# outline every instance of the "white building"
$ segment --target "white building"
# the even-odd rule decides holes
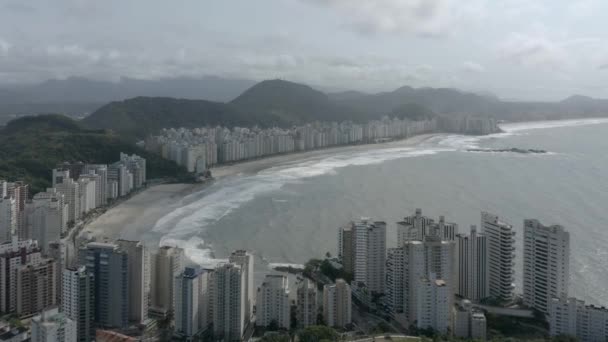
[[[337,327],[344,328],[352,323],[352,294],[350,286],[342,279],[337,279],[335,284],[327,284],[324,286],[323,297],[323,317],[327,325],[331,327]]]
[[[317,325],[318,305],[318,301],[317,297],[318,293],[316,286],[311,280],[305,278],[299,285],[297,289],[296,310],[296,319],[298,328],[304,328],[313,325]]]
[[[569,233],[560,225],[545,226],[536,220],[524,220],[524,250],[523,293],[524,301],[527,305],[547,314],[553,297],[558,298],[568,293],[569,273],[569,257],[570,253],[569,242]]]
[[[426,217],[422,215],[422,209],[416,209],[415,214],[411,216],[405,217],[403,221],[397,222],[398,246],[402,245],[407,241],[415,240],[422,241],[427,234],[434,222],[431,218]]]
[[[91,177],[95,179],[96,183],[96,202],[97,206],[102,206],[107,204],[107,195],[108,191],[107,187],[108,181],[108,170],[107,165],[103,164],[86,164],[84,167],[84,174],[80,177]],[[99,176],[95,178],[93,175]]]
[[[209,300],[209,272],[196,268],[186,267],[183,273],[174,278],[175,314],[175,331],[177,336],[190,340],[207,329],[210,323],[208,320]]]
[[[96,208],[97,206],[96,201],[97,203],[96,183],[94,178],[84,176],[81,176],[78,181],[80,194],[80,199],[81,203],[80,206],[81,212],[81,216]]]
[[[574,298],[567,298],[564,294],[561,297],[552,299],[549,307],[549,312],[548,316],[551,336],[563,335],[567,335],[575,337],[582,342],[605,342],[608,335],[608,309],[591,305],[585,305],[585,302]]]
[[[77,342],[76,324],[63,313],[60,313],[58,309],[54,307],[54,309],[45,310],[39,315],[32,318],[31,331],[31,342]]]
[[[437,237],[427,236],[424,241],[406,241],[402,247],[389,249],[389,255],[387,265],[387,301],[391,311],[396,319],[408,325],[418,321],[420,294],[417,292],[424,288],[420,286],[420,279],[441,279],[450,294],[454,293],[455,242],[451,241],[442,241]],[[452,300],[451,294],[448,298],[448,306],[447,313],[441,314],[449,316]]]
[[[461,338],[469,338],[477,340],[485,340],[487,337],[487,323],[484,313],[473,310],[471,302],[465,299],[453,307],[452,314],[452,332],[454,336]]]
[[[248,324],[251,320],[253,315],[255,302],[254,270],[254,260],[253,255],[244,250],[235,250],[229,257],[229,262],[237,265],[241,266],[242,271],[244,272],[245,280],[244,284],[245,288],[245,302],[248,309],[245,312],[245,319]]]
[[[379,293],[384,293],[385,288],[386,246],[386,222],[374,222],[367,218],[363,218],[356,222],[352,222],[349,229],[345,228],[340,228],[340,240],[347,238],[351,245],[341,242],[339,245],[339,254],[344,262],[346,260],[352,260],[352,265],[354,281],[363,284],[368,288],[370,292]]]
[[[456,248],[457,246],[456,256],[457,260],[456,265],[456,274],[455,278],[457,282],[456,293],[462,297],[470,299],[474,301],[478,301],[489,296],[489,276],[488,247],[486,235],[478,234],[475,226],[472,226],[470,235],[457,234],[456,239]]]
[[[57,169],[53,169],[53,188],[64,195],[64,201],[68,206],[68,215],[67,222],[74,222],[80,218],[82,213],[81,206],[79,183],[70,178],[70,174],[69,170]]]
[[[180,248],[164,246],[159,249],[151,258],[151,285],[150,289],[151,293],[150,314],[159,317],[166,317],[168,313],[174,311],[173,295],[174,279],[184,271],[184,250]]]
[[[290,329],[290,312],[289,293],[288,278],[284,275],[266,275],[265,280],[257,291],[256,310],[256,326],[266,327],[275,322],[279,328]]]
[[[149,300],[150,290],[150,266],[149,253],[146,247],[140,241],[117,240],[116,243],[127,255],[129,273],[128,273],[129,313],[129,321],[141,324],[145,322],[148,317]]]
[[[87,271],[85,266],[81,266],[77,268],[64,269],[62,273],[62,284],[61,289],[62,293],[61,300],[61,311],[70,319],[75,323],[77,332],[77,340],[82,342],[91,340],[95,333],[94,326],[94,278],[92,274]]]
[[[216,339],[227,341],[241,341],[246,327],[249,323],[246,318],[249,311],[249,307],[247,303],[247,272],[239,265],[231,263],[226,263],[216,267],[212,279],[212,287],[211,287],[213,307],[213,321],[214,335]]]
[[[449,287],[444,280],[437,279],[433,273],[429,278],[423,277],[416,280],[415,283],[417,297],[415,309],[416,325],[418,328],[425,329],[431,328],[435,331],[442,334],[446,334],[450,327],[450,318],[451,298],[453,294]]]
[[[61,234],[67,230],[68,214],[68,209],[69,205],[64,202],[64,194],[52,188],[44,192],[37,193],[33,198],[32,202],[28,203],[27,218],[27,222],[29,226],[31,238],[38,242],[44,253],[48,253],[48,247],[51,242],[60,240]]]
[[[488,243],[489,283],[490,296],[501,301],[508,301],[512,299],[514,286],[513,284],[514,278],[515,246],[515,232],[510,224],[502,221],[495,215],[486,212],[482,212],[481,217],[482,233],[487,237]]]

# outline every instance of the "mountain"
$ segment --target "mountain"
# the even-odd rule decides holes
[[[136,98],[107,104],[89,116],[82,120],[84,125],[92,129],[104,129],[111,130],[128,139],[142,139],[151,134],[158,133],[162,128],[197,127],[208,125],[222,125],[231,127],[238,125],[247,126],[276,124],[281,122],[277,117],[256,115],[255,113],[242,112],[232,105],[218,102],[213,102],[202,100],[191,100],[160,97],[138,97]]]
[[[234,98],[253,85],[255,81],[236,79],[228,79],[212,76],[207,76],[199,78],[168,78],[157,80],[144,80],[129,78],[122,78],[117,82],[98,81],[77,77],[73,77],[61,80],[49,80],[38,84],[0,88],[0,116],[19,115],[29,115],[43,113],[58,112],[73,116],[84,116],[99,108],[106,103],[141,96],[155,97],[159,96],[194,99],[203,99],[211,101],[228,101]]]
[[[230,103],[243,112],[257,113],[258,115],[275,117],[289,124],[302,124],[315,121],[328,121],[361,120],[364,115],[355,108],[343,107],[332,102],[326,94],[305,85],[282,80],[267,80],[259,83],[250,88]]]
[[[147,159],[148,178],[166,177],[187,178],[186,170],[178,166],[174,162],[166,160],[155,154],[149,153],[115,134],[101,130],[87,130],[78,122],[62,115],[40,115],[22,118],[11,121],[0,131],[0,179],[15,180],[24,180],[30,184],[32,193],[42,191],[47,187],[51,186],[51,169],[61,162],[66,161],[80,161],[92,163],[111,163],[117,161],[121,152],[138,154]]]

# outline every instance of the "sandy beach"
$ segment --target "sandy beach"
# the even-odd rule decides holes
[[[80,235],[89,238],[99,238],[140,240],[142,235],[153,227],[158,220],[175,209],[179,204],[180,199],[204,188],[207,184],[162,184],[152,186],[124,202],[117,205],[109,210],[87,225]],[[213,176],[217,179],[236,176],[242,174],[253,174],[269,168],[305,160],[330,156],[337,153],[354,152],[396,147],[412,147],[440,134],[424,134],[401,140],[378,144],[357,145],[338,147],[270,157],[261,159],[217,167],[212,169]]]

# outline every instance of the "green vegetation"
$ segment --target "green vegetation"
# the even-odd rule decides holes
[[[487,325],[489,336],[495,338],[501,338],[506,337],[522,339],[541,339],[548,336],[548,323],[541,318],[524,318],[505,316],[500,316],[486,312]]]
[[[40,115],[40,116],[20,118],[9,122],[0,132],[0,179],[13,180],[22,180],[30,184],[31,194],[42,191],[51,185],[51,169],[61,162],[66,161],[81,161],[87,163],[110,163],[118,161],[120,152],[137,154],[147,159],[147,166],[148,178],[170,177],[184,180],[189,178],[187,171],[173,162],[164,159],[157,155],[149,153],[133,144],[112,133],[100,130],[89,130],[82,128],[80,123],[64,116],[58,115]]]
[[[288,342],[290,341],[290,337],[288,334],[280,333],[268,333],[261,337],[260,342]]]
[[[339,104],[325,94],[305,85],[279,80],[271,80],[258,83],[229,103],[214,102],[201,100],[190,100],[161,97],[139,97],[122,101],[113,102],[102,107],[82,121],[89,128],[111,130],[132,141],[143,139],[151,134],[156,134],[163,128],[195,127],[220,125],[229,127],[238,126],[275,126],[286,127],[318,121],[343,121],[348,120],[360,122],[379,118],[386,114],[415,119],[430,117],[433,113],[420,105],[397,103],[386,111],[377,108],[355,107]],[[390,111],[395,108],[394,114]]]
[[[300,342],[309,342],[332,341],[337,341],[339,336],[335,329],[325,326],[309,326],[297,332],[297,337]]]

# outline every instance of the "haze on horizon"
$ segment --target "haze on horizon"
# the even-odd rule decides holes
[[[116,80],[122,77],[146,79],[216,75],[221,77],[258,80],[278,78],[305,83],[328,90],[388,91],[404,85],[419,87],[449,87],[472,91],[493,93],[504,99],[541,100],[559,100],[575,93],[608,99],[608,30],[606,26],[608,2],[601,0],[543,0],[537,1],[515,0],[382,0],[327,0],[207,1],[187,0],[176,2],[153,0],[109,1],[64,0],[51,2],[40,0],[5,0],[0,3],[0,84],[20,84],[72,77],[84,77],[97,80]]]

